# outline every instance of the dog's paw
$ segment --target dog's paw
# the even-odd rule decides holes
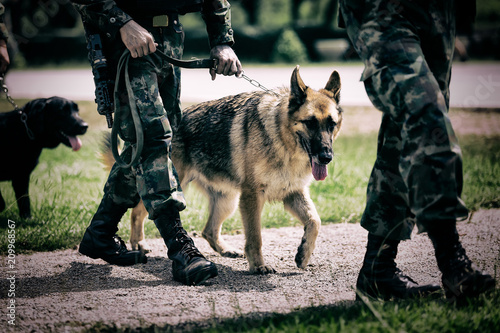
[[[132,244],[131,245],[133,251],[139,251],[143,253],[148,253],[152,252],[152,249],[148,243],[144,240],[143,240],[136,243]]]
[[[266,265],[262,265],[260,266],[254,267],[250,269],[250,273],[255,274],[263,275],[272,274],[276,273],[276,271],[273,267]]]
[[[244,253],[241,251],[236,250],[232,249],[230,250],[225,250],[220,252],[220,255],[224,257],[233,258],[242,258],[244,257]]]
[[[298,268],[303,269],[305,269],[307,266],[309,259],[309,257],[305,255],[304,251],[300,251],[300,247],[299,250],[296,255],[295,257],[295,261]]]
[[[310,246],[306,246],[306,244],[303,240],[301,244],[298,248],[297,253],[295,257],[295,261],[298,268],[302,269],[306,268],[310,260],[312,253],[311,247]]]

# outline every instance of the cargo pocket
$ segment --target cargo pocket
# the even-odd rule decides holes
[[[382,83],[380,77],[384,75],[382,75],[382,71],[388,71],[388,67],[376,68],[372,66],[367,65],[364,70],[361,77],[361,81],[363,81],[365,88],[367,94],[374,107],[383,112],[389,111],[386,104],[382,101],[381,96],[381,87]]]

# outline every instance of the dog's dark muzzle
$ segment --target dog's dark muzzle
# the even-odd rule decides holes
[[[77,134],[81,135],[85,134],[88,128],[88,124],[85,122],[81,122],[83,123],[79,124],[78,129],[79,127],[79,133]]]
[[[317,158],[319,163],[325,165],[331,162],[333,158],[333,152],[330,148],[326,147],[322,149],[322,151],[318,154]]]
[[[64,131],[66,134],[71,135],[81,135],[85,134],[89,126],[85,121],[80,118],[81,119],[77,119],[74,123],[73,126],[71,126],[65,130]]]

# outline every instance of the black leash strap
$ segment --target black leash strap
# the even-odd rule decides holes
[[[216,60],[214,59],[201,59],[185,60],[181,60],[172,58],[161,52],[157,53],[167,60],[167,61],[175,66],[184,68],[195,69],[208,68],[206,69],[216,68]]]
[[[117,74],[115,82],[114,96],[116,100],[121,73],[124,69],[124,77],[129,103],[130,110],[133,120],[136,133],[136,143],[132,147],[132,156],[129,163],[123,161],[118,151],[118,133],[120,128],[121,116],[118,112],[117,103],[114,103],[115,109],[115,120],[113,123],[111,135],[111,146],[113,155],[117,164],[125,168],[131,167],[132,165],[136,164],[139,159],[142,152],[144,141],[144,137],[142,125],[135,101],[135,97],[131,87],[128,69],[128,66],[130,58],[130,53],[127,48],[119,60]]]
[[[124,76],[131,114],[132,116],[136,133],[136,142],[132,147],[132,154],[130,162],[126,163],[121,157],[118,151],[118,134],[120,127],[121,117],[115,100],[115,120],[113,123],[111,135],[111,146],[113,155],[117,164],[124,168],[128,168],[136,164],[141,156],[144,143],[144,134],[139,114],[137,110],[134,94],[131,87],[128,70],[130,57],[130,51],[126,49],[119,60],[117,73],[115,83],[114,97],[116,98],[117,93],[122,70],[125,71]],[[181,60],[173,58],[157,50],[156,53],[164,58],[170,63],[175,66],[185,68],[215,68],[216,64],[216,59],[205,59]]]

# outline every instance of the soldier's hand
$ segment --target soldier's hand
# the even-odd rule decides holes
[[[120,34],[123,42],[127,48],[130,52],[133,58],[141,57],[147,55],[156,51],[156,44],[151,34],[145,29],[137,23],[132,20],[123,25],[120,29]]]
[[[216,59],[216,68],[210,69],[210,72],[212,80],[215,80],[217,74],[222,74],[226,76],[237,75],[235,76],[240,76],[243,72],[241,63],[231,47],[227,45],[219,45],[214,47],[213,47],[210,53],[210,57],[213,59]]]
[[[7,69],[7,67],[10,63],[10,61],[7,49],[7,45],[5,40],[0,40],[0,74],[4,74]]]

